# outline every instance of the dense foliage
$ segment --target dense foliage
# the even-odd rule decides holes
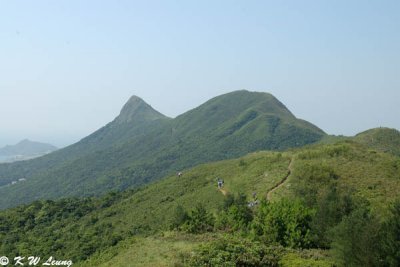
[[[263,202],[257,212],[253,226],[253,233],[255,237],[268,243],[277,243],[285,247],[294,248],[309,248],[311,245],[311,239],[310,226],[313,215],[313,211],[305,207],[298,201],[289,201],[285,199],[275,203]]]
[[[11,258],[21,255],[52,255],[56,257],[67,257],[75,262],[77,261],[84,260],[96,251],[115,245],[123,238],[115,229],[111,223],[101,222],[97,216],[88,214],[93,214],[98,210],[112,204],[116,199],[117,194],[110,194],[101,200],[89,199],[65,199],[57,201],[37,201],[27,206],[22,206],[0,214],[0,251]],[[85,218],[83,228],[79,227],[75,222]]]
[[[246,231],[253,219],[253,213],[250,207],[245,194],[240,193],[236,196],[232,194],[228,194],[224,202],[223,209],[219,213],[217,217],[216,228],[224,231],[229,232]]]
[[[187,261],[189,266],[244,266],[261,266],[272,267],[279,266],[279,261],[283,253],[283,248],[279,247],[269,247],[260,242],[232,236],[233,237],[225,237],[205,245],[201,246],[196,251]]]
[[[183,223],[180,227],[181,229],[190,233],[201,233],[208,232],[213,230],[214,222],[214,218],[212,214],[208,212],[207,211],[205,207],[201,204],[197,204],[197,206],[188,214],[187,219],[183,221]]]

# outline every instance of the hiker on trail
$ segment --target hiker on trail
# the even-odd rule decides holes
[[[248,202],[248,207],[251,208],[252,208],[260,203],[259,202],[258,200],[254,200],[256,201],[252,201]]]
[[[218,187],[220,190],[223,186],[224,182],[222,179],[218,178],[218,183],[217,181]]]

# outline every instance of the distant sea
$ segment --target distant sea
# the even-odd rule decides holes
[[[48,153],[39,153],[41,154],[30,155],[26,155],[24,156],[20,155],[6,156],[1,156],[0,154],[0,163],[9,163],[19,161],[27,160],[39,157],[44,155]]]

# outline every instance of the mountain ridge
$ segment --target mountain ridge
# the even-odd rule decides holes
[[[36,160],[18,164],[0,165],[0,209],[22,203],[27,203],[35,199],[59,198],[69,196],[84,196],[99,195],[112,190],[120,190],[137,187],[162,178],[167,175],[198,164],[237,157],[259,150],[282,150],[293,147],[297,147],[316,142],[327,134],[312,124],[296,118],[283,104],[270,94],[245,91],[241,90],[218,96],[191,110],[173,119],[167,117],[156,111],[139,97],[131,97],[114,120],[77,143]],[[25,177],[28,181],[7,188],[1,187],[21,177]]]

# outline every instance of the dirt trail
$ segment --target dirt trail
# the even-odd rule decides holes
[[[267,193],[267,200],[270,201],[271,199],[272,194],[278,189],[284,185],[290,175],[291,175],[292,171],[292,166],[294,161],[293,157],[290,161],[288,168],[288,172],[286,176],[277,184]]]
[[[225,197],[227,195],[227,191],[225,189],[221,188],[219,188],[219,190]]]

